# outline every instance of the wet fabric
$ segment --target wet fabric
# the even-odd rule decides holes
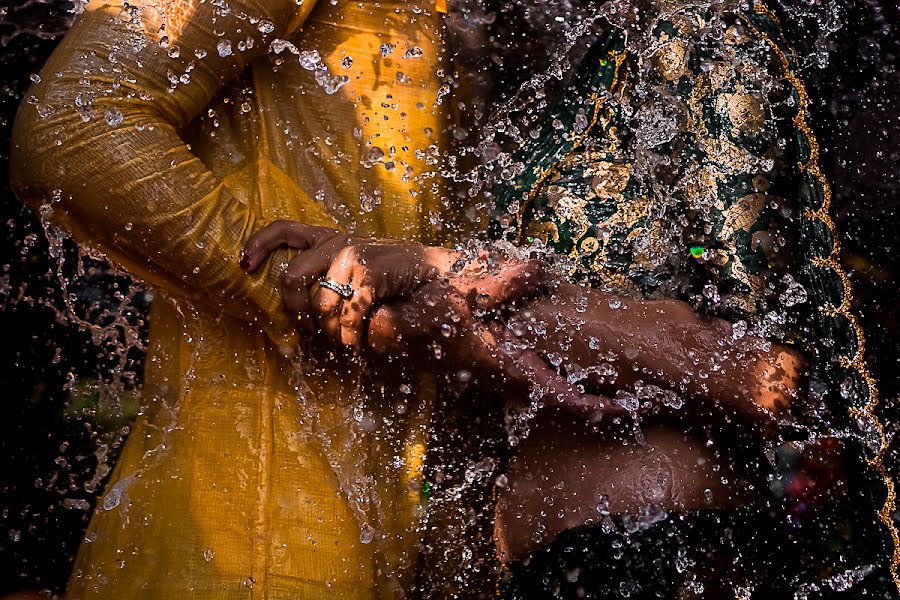
[[[863,334],[850,308],[851,289],[838,257],[840,246],[829,212],[831,192],[819,166],[819,146],[808,124],[808,95],[775,15],[759,2],[749,7],[722,5],[700,7],[674,2],[650,2],[638,25],[610,27],[586,56],[564,98],[534,130],[537,134],[514,157],[523,168],[511,184],[500,187],[494,235],[522,244],[551,249],[574,280],[639,298],[683,298],[700,311],[732,320],[735,336],[751,335],[800,345],[815,364],[809,399],[819,413],[803,425],[813,431],[849,424],[857,434],[856,484],[869,491],[873,475],[885,489],[869,499],[871,520],[878,519],[896,542],[896,529],[886,515],[893,511],[893,485],[881,463],[887,443],[874,412],[878,391],[863,359]],[[892,561],[890,572],[898,582]]]
[[[386,375],[377,386],[362,378],[358,364],[331,360],[318,349],[308,349],[301,380],[281,349],[297,347],[292,316],[282,313],[278,278],[291,253],[280,250],[257,275],[246,276],[238,266],[241,243],[264,224],[280,218],[337,227],[363,234],[434,242],[430,221],[442,213],[442,186],[426,174],[437,167],[444,144],[438,73],[442,59],[441,21],[432,3],[313,1],[147,2],[92,2],[50,58],[16,121],[13,176],[18,193],[49,219],[155,288],[142,410],[87,530],[67,593],[67,598],[364,598],[399,595],[416,563],[421,474],[432,391],[427,383],[405,389]]]
[[[525,561],[512,563],[503,595],[511,600],[562,598],[609,599],[633,598],[670,600],[755,598],[786,599],[794,597],[792,582],[805,549],[798,548],[790,538],[792,526],[764,510],[705,511],[688,515],[673,515],[653,525],[639,527],[635,521],[608,520],[604,526],[587,527],[566,531],[550,544],[532,553]]]
[[[796,268],[799,168],[784,140],[792,134],[786,87],[771,80],[777,59],[752,31],[752,23],[729,14],[720,53],[704,49],[702,26],[713,14],[688,9],[656,22],[650,42],[655,51],[640,60],[626,51],[625,32],[611,27],[587,55],[565,98],[543,122],[543,135],[519,154],[524,168],[515,185],[502,188],[500,204],[509,214],[505,234],[524,244],[538,242],[570,260],[570,277],[640,297],[679,297],[707,311],[742,318],[783,307],[778,298],[791,286],[784,279],[790,266]],[[760,323],[765,337],[777,337],[779,323]]]

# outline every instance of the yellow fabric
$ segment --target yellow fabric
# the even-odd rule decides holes
[[[301,407],[283,350],[297,344],[290,317],[282,313],[278,276],[290,254],[282,250],[257,275],[247,276],[237,267],[241,243],[264,223],[279,218],[334,225],[361,233],[431,241],[429,219],[442,212],[441,188],[422,174],[434,169],[444,145],[438,77],[442,47],[439,15],[406,2],[255,0],[203,1],[142,0],[122,6],[93,1],[49,60],[16,121],[12,170],[17,191],[34,206],[50,206],[54,221],[156,288],[144,389],[145,409],[134,427],[80,549],[67,598],[368,598],[391,595],[409,580],[416,557],[417,488],[427,427],[429,393],[422,389],[402,418],[395,412],[400,386],[392,381],[377,395],[358,382],[357,367],[317,357],[303,380],[312,392],[314,413]],[[367,517],[385,539],[361,544],[360,527],[323,449],[323,440],[338,450],[337,468],[374,479],[380,505],[369,501]],[[272,40],[289,36],[299,52],[316,50],[328,71],[305,69],[291,49],[269,52]],[[347,83],[331,95],[315,80],[346,75]],[[355,394],[372,396],[364,415],[353,413]],[[360,432],[352,421],[374,424]]]

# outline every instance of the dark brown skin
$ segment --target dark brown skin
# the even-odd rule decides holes
[[[611,417],[624,417],[628,412],[608,398],[579,390],[546,364],[535,351],[530,349],[501,350],[498,345],[499,327],[487,327],[474,313],[489,313],[514,300],[520,300],[546,288],[547,275],[536,261],[503,265],[496,273],[464,271],[445,280],[427,283],[406,300],[376,307],[368,327],[367,347],[377,355],[402,359],[405,365],[450,376],[466,370],[472,385],[503,398],[512,407],[523,408],[537,389],[541,400],[551,407],[558,407],[567,413],[585,418],[600,412]]]
[[[602,516],[597,509],[605,497],[610,515],[640,515],[650,506],[670,512],[688,512],[708,508],[724,509],[756,502],[765,483],[762,477],[723,458],[716,448],[706,446],[704,436],[685,432],[685,423],[649,420],[641,424],[642,444],[634,436],[609,426],[595,430],[582,420],[538,414],[533,423],[530,434],[513,452],[507,472],[507,486],[499,490],[495,524],[495,537],[501,557],[506,561],[520,559],[541,545],[551,541],[564,530],[601,522]]]
[[[713,353],[720,354],[718,371],[710,372],[701,385],[685,384],[684,405],[677,412],[652,402],[639,412],[675,414],[679,420],[663,415],[645,417],[640,426],[641,440],[629,429],[632,418],[620,419],[621,408],[601,395],[559,394],[545,399],[546,408],[531,422],[530,434],[513,450],[505,488],[499,490],[495,536],[504,561],[522,558],[566,529],[598,522],[597,502],[606,495],[609,513],[639,515],[651,504],[668,512],[687,512],[710,508],[731,508],[760,502],[766,483],[757,469],[749,468],[729,450],[709,445],[704,432],[686,431],[690,424],[711,425],[718,431],[724,420],[733,420],[756,445],[775,432],[776,414],[783,415],[795,398],[801,358],[789,349],[772,345],[767,351],[754,340],[733,341],[724,321],[698,318],[685,304],[675,301],[650,302],[624,301],[628,308],[610,309],[608,293],[563,284],[551,295],[537,298],[516,313],[512,321],[527,322],[531,331],[511,325],[527,342],[523,347],[564,354],[567,362],[590,367],[599,355],[617,354],[614,364],[622,374],[612,383],[596,377],[587,383],[590,390],[608,393],[631,388],[636,380],[677,389],[685,373],[697,374]],[[440,315],[425,315],[413,300],[380,308],[373,317],[368,340],[380,352],[404,352],[410,360],[416,358],[415,346],[439,334],[426,325],[443,321]],[[483,379],[515,381],[511,395],[523,394],[521,380],[503,366],[507,356],[500,352],[499,358],[484,360],[482,369],[493,373]],[[715,340],[730,340],[727,357]],[[393,342],[399,332],[408,341],[402,347]],[[419,333],[415,338],[400,324]],[[424,297],[431,293],[427,286],[420,291]],[[586,405],[594,399],[601,399],[595,407]],[[498,338],[496,327],[489,334]],[[590,307],[579,313],[578,306]]]
[[[777,418],[788,415],[802,377],[803,358],[796,350],[749,336],[734,339],[731,324],[721,319],[700,317],[686,303],[675,300],[637,300],[619,297],[598,290],[563,283],[550,295],[530,303],[511,317],[509,326],[519,334],[524,344],[545,356],[555,352],[564,356],[563,367],[574,364],[586,369],[603,364],[615,370],[615,376],[602,376],[595,372],[590,374],[586,382],[588,389],[614,396],[618,390],[631,390],[638,381],[678,392],[688,411],[696,413],[720,409],[726,414],[761,428],[765,438],[775,433]]]
[[[316,249],[327,236],[303,227],[275,225],[257,235],[271,240],[248,245],[247,258],[251,269],[279,244],[313,249],[313,256],[294,260],[321,266],[306,270],[285,293],[285,305],[294,308],[288,296],[307,293],[316,277],[333,273],[354,285],[380,290],[358,306],[320,288],[311,306],[326,335],[335,343],[358,348],[370,309],[366,345],[377,354],[402,357],[409,365],[449,375],[468,370],[475,386],[499,394],[514,406],[528,403],[529,393],[536,388],[545,407],[531,423],[530,434],[515,449],[497,507],[496,540],[505,561],[520,558],[566,529],[597,522],[599,498],[606,496],[611,514],[639,514],[650,504],[675,512],[739,506],[758,502],[764,485],[755,471],[708,443],[708,434],[685,430],[695,426],[712,426],[717,433],[725,422],[735,424],[757,444],[774,436],[778,418],[786,415],[797,401],[803,366],[802,356],[788,348],[748,337],[734,340],[730,322],[697,316],[687,304],[675,300],[645,301],[621,298],[599,291],[565,283],[540,296],[550,286],[538,267],[526,263],[505,265],[495,274],[470,266],[455,274],[450,268],[457,255],[402,242],[353,240],[364,252],[339,248],[340,238]],[[630,415],[609,397],[621,390],[633,390],[637,381],[676,391],[684,404],[677,412],[651,399]],[[615,378],[594,373],[575,386],[547,363],[553,354],[564,356],[562,366],[596,367],[600,356],[616,370]],[[333,322],[337,310],[353,316],[341,319],[341,325],[352,329],[353,344]],[[640,428],[641,443],[629,424],[646,413]]]
[[[330,228],[311,226],[298,222],[279,220],[266,226],[254,234],[245,244],[240,264],[249,274],[258,269],[270,253],[283,246],[301,251],[291,262],[282,276],[282,292],[285,309],[289,314],[297,316],[300,329],[310,334],[315,327],[312,317],[316,317],[317,324],[335,344],[359,350],[364,328],[364,321],[374,304],[408,296],[423,283],[434,280],[448,273],[456,258],[456,254],[447,249],[402,241],[354,237]],[[312,294],[315,283],[326,277],[340,284],[352,283],[356,296],[349,302],[344,302],[336,292],[320,287]]]

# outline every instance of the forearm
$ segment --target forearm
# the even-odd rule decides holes
[[[734,338],[731,324],[725,320],[699,317],[686,303],[673,300],[644,301],[617,297],[595,290],[564,284],[556,296],[538,300],[515,318],[521,322],[518,328],[546,357],[558,356],[567,370],[583,369],[589,372],[588,384],[602,393],[613,395],[620,390],[630,390],[639,381],[677,392],[694,412],[703,412],[716,405],[740,417],[764,421],[786,414],[796,392],[802,364],[799,355],[785,347],[747,336]]]
[[[251,279],[237,268],[242,241],[260,224],[261,216],[254,204],[241,200],[205,167],[180,137],[177,130],[203,110],[214,93],[265,47],[256,28],[232,15],[215,15],[210,3],[185,2],[176,6],[192,14],[171,15],[166,21],[170,47],[178,46],[181,54],[175,57],[159,44],[160,33],[152,28],[152,14],[142,10],[144,49],[133,50],[134,22],[126,23],[119,8],[102,8],[84,13],[42,70],[42,82],[30,90],[36,100],[23,105],[15,125],[12,159],[14,184],[20,196],[31,204],[49,206],[53,218],[80,240],[107,254],[111,259],[142,279],[180,294],[196,297],[246,318],[267,320],[261,325],[272,331],[286,328],[270,321],[280,319],[276,269],[266,269]],[[257,49],[240,56],[220,57],[215,53],[214,16],[223,30],[252,38]],[[191,73],[191,83],[172,86],[170,75],[181,72]],[[258,15],[274,17],[269,8],[251,7]],[[201,62],[194,54],[200,47],[208,54]],[[283,2],[274,2],[274,9],[281,15]],[[284,261],[276,256],[270,264]]]

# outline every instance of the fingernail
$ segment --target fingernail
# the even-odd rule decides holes
[[[239,264],[241,268],[245,269],[249,268],[250,264],[250,257],[247,253],[242,253],[241,256]]]

